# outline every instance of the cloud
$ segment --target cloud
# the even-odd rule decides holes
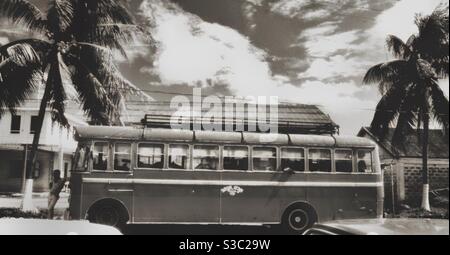
[[[281,0],[271,4],[271,11],[275,13],[292,19],[293,18],[308,21],[322,20],[323,19],[330,18],[337,15],[338,16],[366,10],[370,8],[368,0],[333,0],[335,1],[327,0],[318,1],[312,0]]]
[[[184,11],[176,5],[161,1],[145,1],[141,6],[141,12],[153,26],[152,30],[154,39],[159,43],[153,70],[158,73],[163,84],[178,84],[182,83],[193,84],[207,84],[211,81],[220,84],[228,84],[233,91],[240,95],[251,95],[255,94],[254,86],[268,87],[264,85],[277,83],[271,74],[270,66],[266,60],[266,52],[252,45],[249,39],[235,30],[218,24],[205,22],[198,17]],[[148,72],[148,68],[141,69]]]
[[[0,35],[0,45],[4,45],[10,42],[10,41],[8,37],[1,37]]]
[[[385,11],[377,17],[376,24],[369,32],[373,37],[383,40],[388,34],[392,34],[406,40],[413,34],[418,32],[417,27],[414,22],[416,14],[421,13],[426,15],[431,13],[440,3],[448,3],[448,1],[436,0],[429,0],[425,1],[419,0],[400,0],[393,7]]]

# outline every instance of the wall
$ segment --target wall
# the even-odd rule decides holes
[[[406,193],[405,200],[413,204],[420,202],[422,194],[422,160],[418,158],[411,159],[401,159],[400,161],[403,165],[405,195]],[[430,159],[428,167],[429,167],[429,174],[430,190],[433,190],[447,188],[449,187],[449,159]]]
[[[2,159],[0,162],[0,192],[11,192],[16,193],[21,192],[22,188],[23,174],[23,158],[24,154],[23,151],[0,151],[0,159]],[[53,169],[53,164],[55,156],[55,153],[49,152],[40,152],[38,156],[38,161],[40,165],[40,174],[39,178],[35,179],[34,183],[33,192],[44,192],[48,191],[49,187],[50,178],[50,174]],[[12,178],[11,175],[11,171],[16,171],[20,172]],[[13,161],[20,162],[18,167],[14,165]]]
[[[8,112],[4,114],[0,120],[0,144],[31,144],[33,140],[34,135],[30,133],[31,117],[37,115],[38,111],[33,109],[19,108],[15,114],[21,116],[21,130],[20,134],[11,134],[10,130],[11,122],[11,114]],[[59,125],[52,123],[51,117],[49,113],[47,113],[44,119],[40,140],[40,145],[59,147],[63,147],[65,151],[73,151],[76,147],[76,143],[73,138],[73,129],[60,128]]]

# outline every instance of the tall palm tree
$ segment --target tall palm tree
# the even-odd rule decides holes
[[[430,122],[434,121],[442,127],[444,132],[448,134],[449,122],[449,101],[439,86],[438,81],[449,76],[449,53],[448,6],[439,6],[431,15],[425,16],[418,15],[415,22],[418,28],[418,34],[412,35],[406,43],[396,36],[390,35],[387,40],[387,46],[397,60],[377,65],[369,69],[364,79],[364,84],[378,83],[382,98],[377,107],[371,127],[374,132],[381,137],[385,137],[390,126],[395,125],[395,129],[392,142],[399,144],[404,142],[403,137],[415,129],[418,130],[419,139],[422,143],[423,170],[422,168],[423,190],[422,209],[430,211],[429,196],[428,155]]]
[[[0,0],[0,17],[6,17],[14,24],[26,28],[30,33],[37,36],[12,42],[0,47],[0,118],[6,108],[13,112],[37,88],[42,87],[44,91],[39,108],[38,121],[30,153],[31,163],[27,164],[25,193],[23,206],[24,210],[33,210],[31,197],[33,184],[33,171],[36,166],[40,136],[46,111],[50,109],[52,120],[63,126],[69,126],[68,121],[65,115],[65,104],[70,92],[75,92],[85,113],[96,123],[107,125],[117,121],[112,118],[119,116],[118,108],[125,92],[140,93],[138,89],[133,86],[120,75],[111,56],[113,49],[125,55],[123,43],[131,40],[139,31],[130,14],[122,4],[120,0],[50,0],[48,10],[44,12],[27,0]]]

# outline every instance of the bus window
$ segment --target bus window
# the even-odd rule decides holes
[[[189,167],[189,163],[188,165],[189,159],[189,145],[170,145],[169,148],[169,168],[172,169],[182,169],[187,170]]]
[[[353,151],[351,150],[336,150],[335,152],[335,156],[336,172],[349,173],[353,172]]]
[[[225,146],[224,149],[224,170],[237,170],[244,171],[249,170],[249,165],[248,167],[249,159],[249,152],[248,147],[240,146]]]
[[[127,143],[117,143],[116,145],[115,143],[114,162],[114,170],[123,171],[130,171],[131,169],[131,144]]]
[[[372,152],[368,150],[358,150],[358,162],[357,164],[359,173],[373,173],[372,162]]]
[[[98,142],[94,144],[93,155],[93,169],[95,170],[106,171],[108,167],[109,149],[109,144],[105,142]]]
[[[88,162],[90,153],[90,149],[89,147],[85,145],[80,143],[78,146],[74,155],[72,164],[73,166],[73,170],[78,171],[87,171],[88,169]]]
[[[254,170],[259,171],[276,171],[277,163],[277,152],[276,148],[264,148],[261,147],[257,148],[253,148],[253,166]]]
[[[217,146],[194,146],[193,159],[193,167],[194,165],[196,170],[218,170],[219,166],[219,147]]]
[[[331,160],[331,151],[327,149],[310,149],[309,152],[309,171],[312,172],[331,172],[332,167]]]
[[[164,167],[164,145],[158,144],[139,144],[138,147],[138,168],[161,169],[165,168]]]
[[[304,149],[300,148],[283,148],[281,152],[281,168],[284,172],[289,170],[297,172],[304,172],[305,170],[305,154]]]

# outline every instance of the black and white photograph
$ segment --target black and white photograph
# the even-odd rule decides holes
[[[289,236],[290,240],[305,240],[315,235],[408,235],[449,236],[449,0],[4,0],[0,0],[0,235],[11,236],[124,235],[179,236],[170,249],[180,254],[237,254],[228,252],[250,250],[259,254],[274,254],[274,247],[284,242],[274,236]]]

